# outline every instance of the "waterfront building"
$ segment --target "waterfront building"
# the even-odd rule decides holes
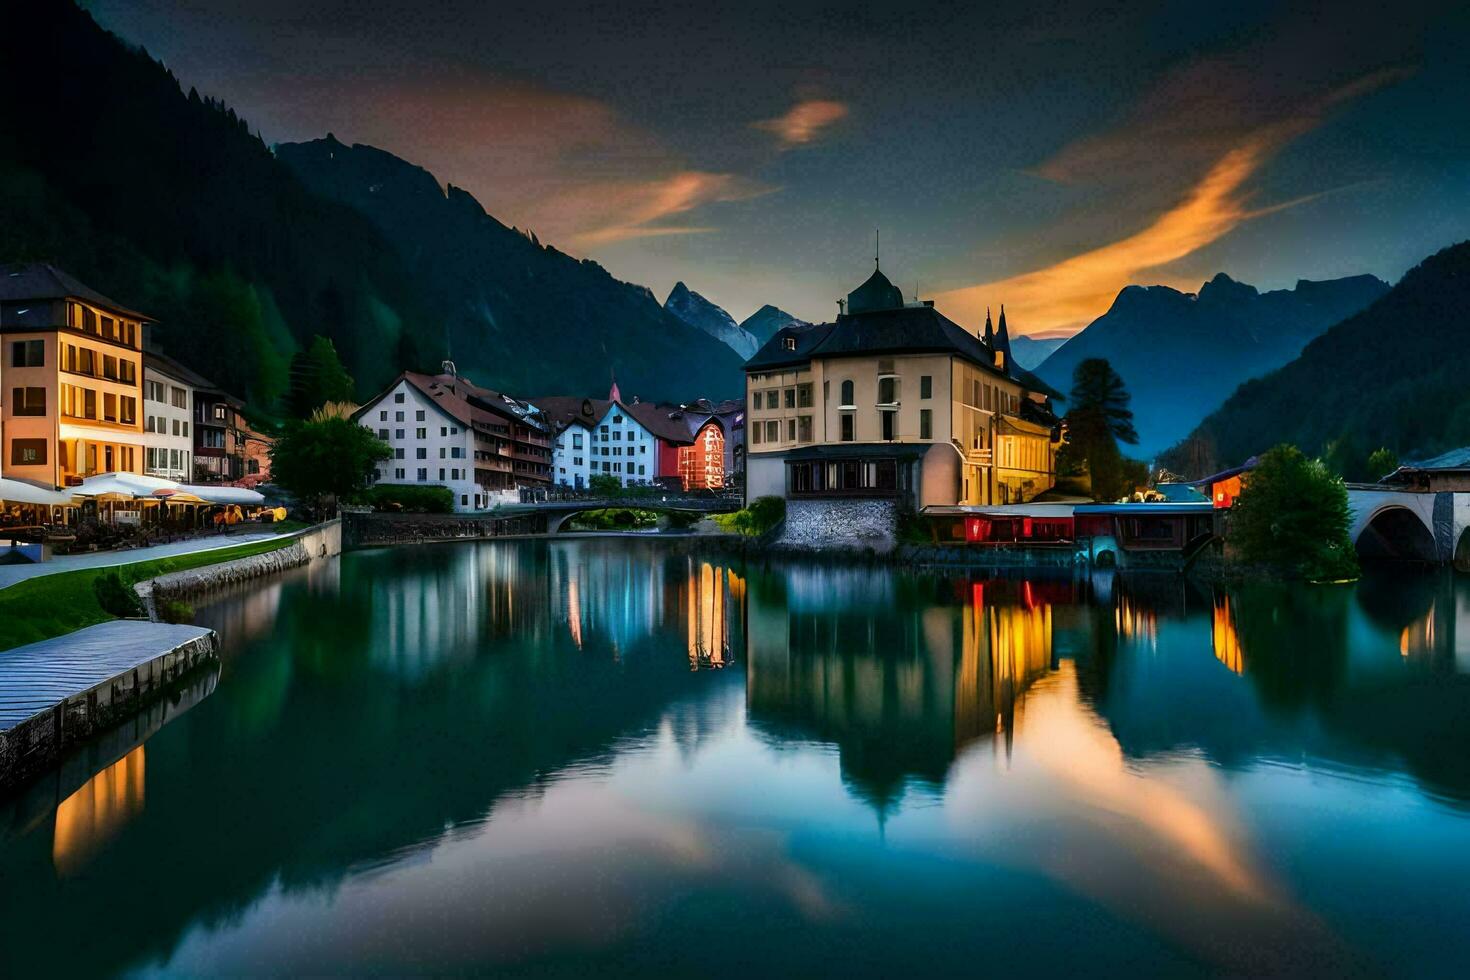
[[[453,495],[457,512],[489,508],[496,493],[524,486],[542,486],[550,482],[552,465],[551,430],[540,410],[529,402],[475,385],[457,374],[452,363],[446,361],[443,373],[433,376],[405,371],[383,392],[366,403],[352,416],[390,446],[394,456],[378,465],[375,482],[386,484],[447,486]]]
[[[681,476],[687,475],[685,485],[712,489],[739,482],[743,477],[745,457],[744,442],[744,403],[740,400],[728,400],[714,404],[709,399],[700,399],[677,408],[694,438],[694,444],[681,454]]]
[[[617,478],[623,486],[675,484],[687,489],[681,467],[681,452],[694,448],[695,437],[679,408],[634,400],[624,403],[615,381],[606,400],[553,395],[533,400],[557,431],[553,461],[555,484],[570,487],[587,486],[592,476],[607,475]],[[690,460],[686,467],[692,472],[694,464]]]
[[[89,475],[108,472],[141,472],[144,454],[141,400],[143,325],[151,319],[117,303],[49,263],[0,265],[0,339],[3,343],[0,407],[4,472],[10,477],[52,487],[76,485]]]
[[[877,267],[869,279],[849,294],[835,322],[784,326],[747,363],[747,496],[894,498],[912,507],[1001,504],[1029,501],[1053,486],[1061,429],[1051,403],[1059,395],[1011,360],[1004,311],[997,331],[987,316],[984,338],[971,333],[936,311],[931,302],[908,302]]]
[[[194,372],[173,360],[148,350],[143,356],[143,474],[189,483],[193,480],[194,436],[191,427],[194,409],[194,391],[200,387],[213,387]]]

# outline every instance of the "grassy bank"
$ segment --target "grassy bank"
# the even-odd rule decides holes
[[[101,568],[92,568],[36,577],[0,590],[0,651],[61,635],[114,618],[101,607],[92,583],[101,576],[117,571],[128,585],[165,574],[269,552],[291,544],[294,538],[254,542],[238,546]]]

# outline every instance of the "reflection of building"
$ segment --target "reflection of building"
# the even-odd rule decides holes
[[[52,857],[57,873],[64,876],[77,872],[143,808],[145,785],[145,746],[139,745],[121,759],[99,772],[58,805],[56,810]]]
[[[959,750],[978,737],[1011,732],[1014,708],[1025,689],[1050,668],[1052,653],[1052,607],[1027,583],[1002,580],[975,584],[958,604],[916,602],[912,595],[881,602],[863,601],[861,591],[828,589],[824,602],[814,595],[801,596],[787,587],[796,583],[785,577],[752,580],[747,591],[749,632],[747,691],[750,718],[765,727],[838,744],[844,776],[864,798],[884,810],[900,797],[910,778],[940,784]]]
[[[1227,593],[1220,592],[1214,596],[1212,619],[1212,648],[1217,659],[1233,672],[1241,675],[1245,669],[1245,662],[1234,621],[1230,598]]]
[[[732,600],[738,602],[738,596],[743,593],[743,582],[734,573],[706,562],[696,563],[691,557],[685,585],[684,613],[687,623],[688,651],[691,669],[725,667],[731,660],[729,612]]]

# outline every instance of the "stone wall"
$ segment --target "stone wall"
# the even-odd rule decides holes
[[[343,545],[349,549],[467,539],[476,539],[543,534],[547,533],[547,514],[534,514],[511,517],[419,514],[350,513],[344,516]]]
[[[342,520],[336,519],[299,531],[290,543],[269,552],[163,575],[138,584],[135,588],[151,619],[158,620],[157,607],[165,601],[189,601],[216,589],[254,579],[273,575],[320,560],[341,555],[343,534]]]
[[[816,500],[787,500],[784,530],[776,545],[797,548],[856,548],[885,552],[894,548],[897,525],[897,503],[887,499],[814,499]]]

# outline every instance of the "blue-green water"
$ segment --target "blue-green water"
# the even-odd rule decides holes
[[[0,808],[0,975],[432,972],[575,976],[1215,975],[1468,975],[1470,960],[1470,585],[1441,574],[1371,578],[1355,587],[1210,591],[1167,578],[991,576],[752,564],[674,554],[663,541],[596,540],[451,545],[360,553],[214,602],[198,618],[222,632],[225,660],[214,691],[97,773],[49,780]]]

